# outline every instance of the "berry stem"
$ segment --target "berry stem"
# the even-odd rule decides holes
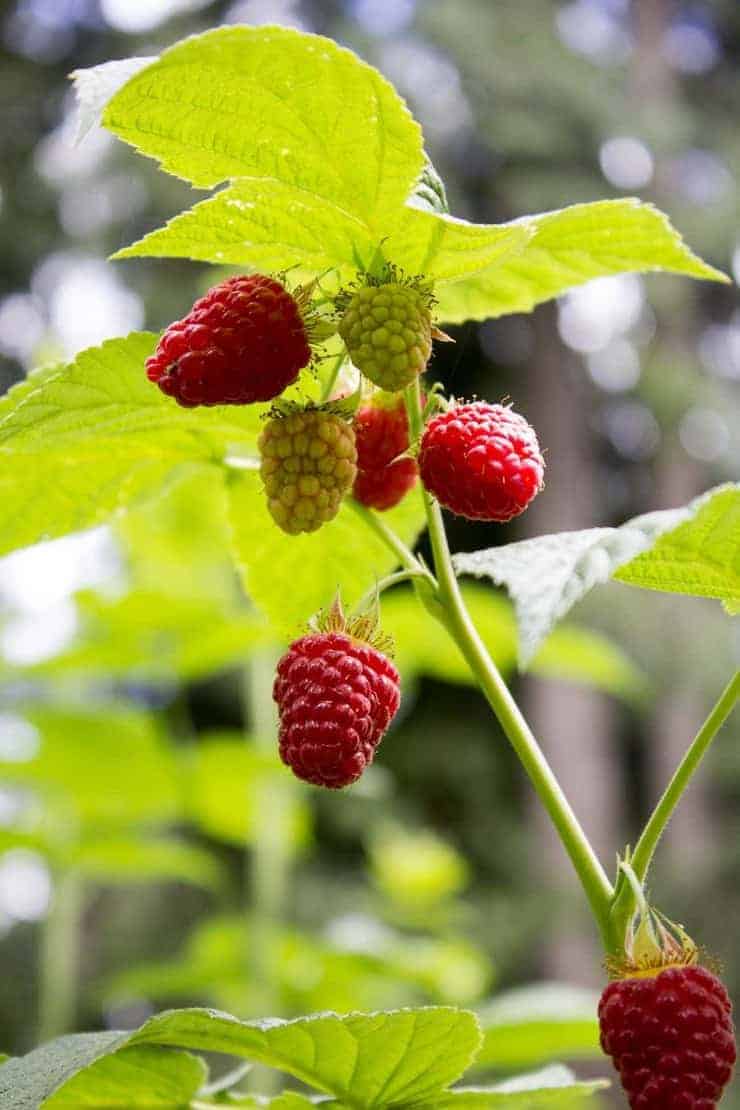
[[[681,798],[701,764],[717,733],[732,711],[740,696],[740,670],[737,670],[726,686],[694,739],[650,817],[629,860],[632,871],[641,885],[645,883],[654,855],[663,834]],[[619,883],[611,914],[610,934],[611,938],[610,951],[619,952],[624,942],[626,925],[635,910],[637,901],[631,883]]]
[[[357,514],[381,540],[396,556],[403,567],[410,572],[410,576],[423,578],[436,589],[438,584],[431,573],[392,529],[376,514],[351,497],[348,502]]]
[[[727,685],[691,744],[655,809],[638,842],[631,859],[632,868],[640,881],[644,882],[660,839],[681,797],[701,763],[719,729],[731,713],[740,696],[740,668]]]
[[[397,584],[417,578],[422,576],[418,571],[409,569],[405,569],[390,574],[378,580],[373,588],[367,591],[354,608],[356,612],[361,613],[372,604],[377,597],[386,590]]]
[[[503,730],[512,745],[550,817],[581,881],[602,937],[606,942],[613,889],[588,839],[564,794],[544,754],[481,639],[466,607],[452,564],[442,513],[436,502],[423,490],[423,495],[437,579],[440,618],[466,659]],[[420,436],[422,424],[421,392],[418,381],[406,392],[412,438]]]
[[[345,359],[344,350],[336,358],[324,384],[321,393],[320,403],[323,404],[328,401],[335,386]]]

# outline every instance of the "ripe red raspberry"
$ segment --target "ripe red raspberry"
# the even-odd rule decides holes
[[[731,1002],[724,987],[717,977],[704,968],[696,966],[675,966],[648,977],[624,979],[610,983],[603,993],[599,1006],[602,1049],[613,1058],[632,1110],[713,1110],[732,1076],[736,1055]]]
[[[300,371],[311,359],[310,333],[304,315],[308,299],[305,289],[293,296],[279,281],[263,275],[231,277],[210,290],[196,302],[184,318],[171,324],[161,337],[154,354],[146,362],[147,377],[166,394],[173,397],[183,406],[238,404],[268,401],[276,397],[295,381]]]
[[[416,484],[418,477],[418,467],[414,459],[402,458],[377,471],[359,470],[352,490],[354,498],[367,507],[380,511],[385,511],[395,507]]]
[[[418,466],[413,458],[397,458],[409,448],[409,431],[407,414],[403,398],[393,394],[378,393],[360,407],[355,418],[358,470],[353,489],[353,496],[364,505],[382,511],[394,507],[417,482]]]
[[[289,534],[314,531],[337,515],[343,498],[351,489],[356,473],[355,429],[343,416],[329,408],[300,408],[286,406],[286,412],[275,411],[262,432],[258,444],[262,460],[260,471],[268,501],[269,512],[280,528]]]
[[[310,783],[336,789],[353,784],[372,761],[376,750],[399,706],[399,676],[395,667],[381,651],[347,631],[332,630],[308,634],[294,642],[279,662],[273,693],[280,714],[279,751],[283,762],[291,768],[296,776]]]
[[[544,462],[534,430],[523,417],[504,405],[477,402],[455,406],[431,419],[424,431],[419,458],[419,466],[424,485],[444,506],[457,514],[472,519],[506,522],[523,511],[543,486]]]

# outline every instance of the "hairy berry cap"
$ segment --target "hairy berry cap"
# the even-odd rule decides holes
[[[406,280],[399,277],[394,268],[388,268],[380,278],[366,277],[366,282],[357,289],[339,295],[337,306],[342,315],[338,328],[352,361],[367,379],[384,390],[398,391],[403,389],[425,370],[432,348],[431,294],[428,286],[419,279]]]
[[[336,516],[343,498],[351,489],[356,473],[356,454],[354,430],[350,423],[330,407],[301,409],[292,407],[283,412],[277,410],[264,427],[258,443],[262,461],[260,471],[268,501],[270,514],[281,529],[290,534],[314,531]]]
[[[312,331],[318,324],[310,309],[310,289],[302,288],[291,294],[279,280],[260,274],[230,278],[211,289],[194,304],[187,316],[169,326],[160,339],[155,352],[146,362],[146,374],[166,395],[174,397],[182,406],[239,404],[268,401],[276,397],[295,381],[299,373],[310,362]]]
[[[423,434],[419,456],[419,465],[424,486],[448,509],[470,519],[506,522],[522,512],[543,486],[544,462],[534,430],[523,417],[504,405],[475,402],[455,405],[430,419]]]

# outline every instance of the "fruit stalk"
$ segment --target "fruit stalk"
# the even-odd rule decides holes
[[[655,808],[630,857],[630,865],[638,881],[644,883],[660,840],[680,800],[702,762],[717,733],[732,711],[740,696],[740,671],[738,669],[725,688],[698,732]],[[630,883],[620,882],[611,912],[610,939],[607,950],[612,956],[620,951],[624,939],[626,924],[634,911],[636,902]]]
[[[607,940],[609,912],[613,892],[612,887],[592,847],[533,734],[485,647],[467,610],[452,564],[441,509],[424,490],[423,496],[438,583],[439,617],[466,659],[503,730],[512,745],[550,817],[581,881],[603,940]],[[406,392],[412,441],[418,439],[422,429],[422,411],[418,380]]]

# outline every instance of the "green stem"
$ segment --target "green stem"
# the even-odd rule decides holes
[[[248,901],[245,908],[250,922],[245,958],[252,1008],[261,1014],[270,1015],[280,1012],[281,1004],[277,955],[282,916],[288,887],[291,851],[289,813],[294,789],[291,781],[281,776],[279,781],[273,778],[258,783],[254,796],[254,838],[245,859],[247,878],[246,888]],[[245,677],[245,689],[251,734],[249,742],[258,750],[272,756],[275,751],[277,719],[271,693],[278,653],[266,650],[252,655]],[[273,1090],[277,1080],[276,1074],[260,1068],[249,1078],[265,1093],[265,1083]]]
[[[580,879],[603,938],[607,937],[610,904],[613,893],[611,885],[595,853],[534,736],[483,643],[465,605],[452,564],[442,515],[438,504],[423,490],[423,495],[437,578],[440,618],[466,659],[502,728],[517,754],[554,825]],[[407,399],[411,434],[417,436],[423,423],[419,382],[409,390]]]
[[[415,576],[424,577],[429,584],[436,587],[436,583],[432,574],[395,533],[378,515],[353,499],[349,499],[348,503],[367,525],[396,556],[403,567]]]
[[[73,1030],[75,1025],[80,964],[80,930],[84,899],[84,889],[82,877],[73,868],[63,868],[57,872],[51,905],[44,925],[40,959],[40,994],[38,1040],[43,1043]]]
[[[373,603],[376,597],[394,585],[420,577],[419,573],[416,571],[405,569],[385,576],[377,581],[375,586],[366,592],[355,607],[356,612],[361,613]]]
[[[691,744],[655,809],[645,828],[631,857],[632,868],[640,882],[644,882],[658,844],[677,805],[699,767],[715,736],[732,711],[740,696],[740,670],[738,670],[727,685]]]
[[[345,354],[343,350],[337,357],[324,385],[321,392],[321,404],[326,403],[330,397],[339,376],[340,371],[345,360]]]

